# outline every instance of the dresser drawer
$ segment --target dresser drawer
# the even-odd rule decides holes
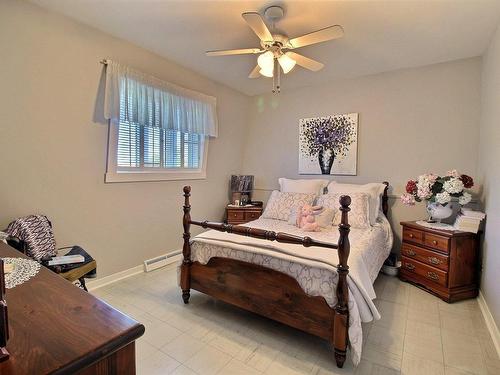
[[[446,237],[441,236],[428,233],[425,233],[424,238],[424,245],[432,248],[442,252],[449,253],[449,239]]]
[[[227,212],[227,220],[230,221],[244,221],[245,219],[245,212],[241,210],[234,210],[228,209]]]
[[[403,230],[403,240],[409,242],[410,242],[418,244],[423,244],[423,240],[424,234],[423,232],[415,229],[404,227]]]
[[[444,271],[448,271],[448,257],[444,255],[416,246],[407,243],[403,243],[401,251],[401,255],[411,258],[440,269]]]
[[[250,221],[258,219],[260,217],[261,213],[260,211],[246,211],[244,214],[245,219],[246,221]]]
[[[447,286],[447,272],[438,269],[427,265],[402,255],[402,272],[409,274],[415,274],[420,276],[432,282],[443,286]]]

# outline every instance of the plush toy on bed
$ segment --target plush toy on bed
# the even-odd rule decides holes
[[[316,221],[315,216],[321,213],[324,207],[320,206],[312,206],[307,204],[302,206],[297,209],[297,226],[301,229],[305,231],[315,232],[316,231],[320,231],[320,226]]]

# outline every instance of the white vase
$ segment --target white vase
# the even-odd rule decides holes
[[[427,211],[429,215],[430,219],[429,221],[434,221],[441,222],[442,219],[445,219],[451,216],[453,212],[451,204],[449,203],[444,206],[439,203],[435,202],[428,202],[427,205]]]

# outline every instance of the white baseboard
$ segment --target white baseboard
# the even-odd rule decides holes
[[[86,281],[86,285],[89,291],[95,290],[105,286],[127,278],[144,272],[144,263],[139,265],[110,275],[104,277]],[[175,256],[168,258],[168,264],[171,264],[181,260],[182,258],[182,253]]]
[[[478,298],[478,303],[483,316],[492,339],[497,352],[500,357],[500,332],[491,313],[484,297],[480,290]]]

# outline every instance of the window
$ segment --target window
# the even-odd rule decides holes
[[[108,171],[106,175],[106,182],[145,181],[189,179],[202,179],[206,177],[205,168],[207,152],[208,137],[201,134],[189,133],[157,127],[151,127],[143,126],[127,121],[124,114],[125,97],[121,94],[120,103],[120,120],[117,124],[112,121],[110,128],[108,151]]]
[[[139,181],[171,180],[188,179],[202,179],[206,177],[205,169],[207,145],[208,141],[205,136],[199,134],[185,133],[178,131],[140,126],[123,121],[119,123],[110,125],[108,152],[108,171],[106,175],[106,182]]]
[[[109,120],[109,131],[106,182],[146,181],[169,180],[202,179],[206,178],[206,170],[209,138],[218,137],[217,98],[175,85],[111,60],[104,60],[106,67],[106,81],[104,95],[104,117]]]

